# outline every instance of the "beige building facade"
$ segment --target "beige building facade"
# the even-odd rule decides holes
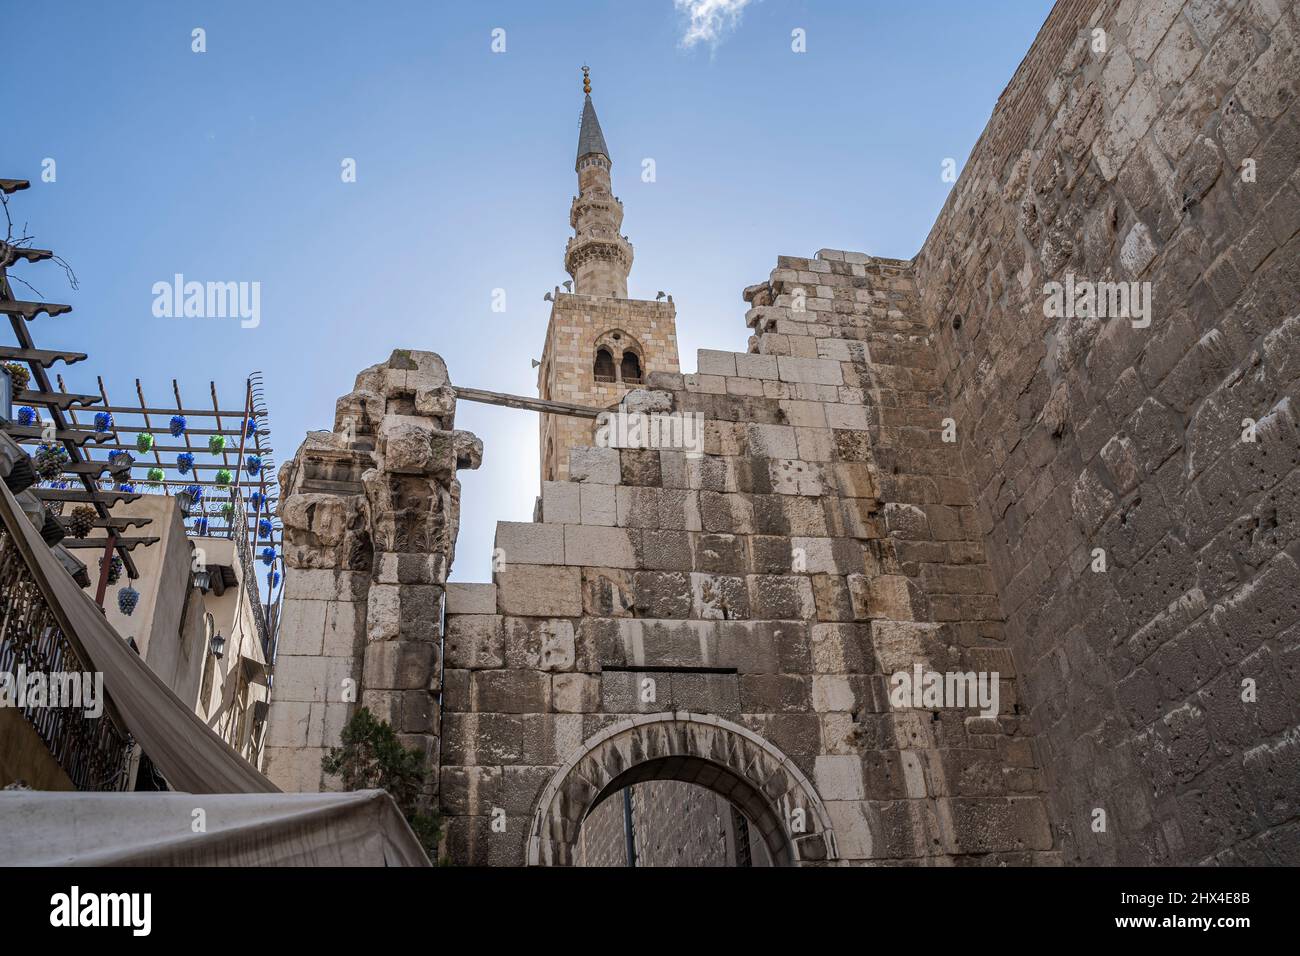
[[[253,765],[260,768],[268,694],[268,669],[263,640],[267,624],[257,621],[262,609],[254,592],[258,585],[250,554],[242,556],[235,537],[190,534],[174,495],[142,494],[135,501],[118,503],[110,509],[114,518],[151,518],[145,529],[160,540],[131,552],[140,576],[134,583],[122,577],[117,586],[109,588],[104,605],[105,617],[171,690]],[[114,598],[117,587],[132,583],[141,595],[131,615],[124,614]],[[98,585],[99,560],[83,550],[78,553],[87,560],[91,583],[86,591],[93,599]]]

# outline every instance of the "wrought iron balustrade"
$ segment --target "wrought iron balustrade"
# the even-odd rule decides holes
[[[16,676],[20,673],[45,675],[47,686],[53,675],[90,674],[94,670],[64,633],[7,528],[0,524],[0,669]],[[82,707],[56,707],[48,697],[40,703],[23,702],[18,708],[78,791],[123,791],[128,785],[130,760],[134,742],[104,694],[103,712],[97,717],[88,716]],[[17,686],[13,688],[16,706]]]

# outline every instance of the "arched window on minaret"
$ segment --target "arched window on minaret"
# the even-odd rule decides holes
[[[635,352],[628,350],[623,353],[620,365],[621,379],[624,384],[641,384],[642,371],[639,357]]]
[[[593,370],[596,383],[612,383],[616,381],[616,372],[612,353],[603,346],[597,349]]]

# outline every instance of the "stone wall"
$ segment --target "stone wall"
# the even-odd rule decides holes
[[[630,392],[621,408],[703,416],[703,450],[579,448],[570,452],[568,481],[544,482],[540,523],[499,522],[494,584],[453,586],[448,593],[441,794],[450,858],[467,863],[570,862],[585,809],[623,784],[671,778],[710,787],[744,808],[778,863],[900,861],[1054,862],[1041,781],[1024,727],[1014,666],[1004,644],[995,589],[979,537],[977,514],[955,445],[940,440],[943,394],[908,264],[828,252],[817,260],[782,258],[768,283],[747,290],[755,353],[700,352],[698,374],[651,374],[648,391]],[[890,706],[888,677],[919,664],[929,671],[999,674],[1002,705],[996,716],[980,716],[977,708]]]
[[[1300,171],[1300,13],[1278,0],[1061,0],[1005,91],[923,249],[912,262],[832,250],[779,260],[768,281],[748,288],[749,352],[700,352],[696,374],[652,369],[645,390],[543,395],[619,407],[627,415],[702,416],[703,449],[589,447],[590,420],[567,420],[545,467],[539,521],[498,523],[493,583],[445,585],[445,642],[436,623],[455,531],[456,469],[478,461],[473,436],[452,432],[445,369],[428,353],[396,353],[341,402],[336,432],[311,436],[282,480],[289,580],[267,762],[278,782],[315,789],[321,756],[349,711],[330,696],[342,680],[440,760],[437,801],[446,817],[445,856],[465,864],[573,864],[586,811],[622,788],[672,781],[703,786],[743,810],[774,863],[1300,863],[1300,477],[1295,405],[1300,401]],[[996,677],[997,709],[892,696],[893,678],[916,671]],[[1135,307],[1116,319],[1078,312],[1077,283],[1146,282],[1104,301]],[[578,356],[611,326],[596,315],[548,335]],[[1064,315],[1050,309],[1052,282],[1073,289]]]
[[[1300,105],[1300,14],[1287,0],[1064,2],[1058,4],[1000,101],[915,264],[926,328],[974,497],[970,526],[987,542],[991,570],[1067,860],[1088,863],[1300,863],[1300,612],[1300,480],[1296,417],[1300,347]],[[1151,325],[1124,319],[1044,318],[1044,284],[1076,279],[1150,282]]]
[[[471,433],[454,430],[455,398],[442,360],[432,353],[396,350],[388,361],[359,373],[354,391],[338,399],[333,432],[312,432],[280,476],[286,583],[266,749],[266,774],[283,789],[312,791],[337,787],[340,782],[322,775],[321,761],[359,704],[390,723],[406,746],[422,749],[431,770],[437,760],[442,661],[441,607],[447,570],[453,557],[459,518],[458,469],[479,467],[482,445]],[[436,771],[429,778],[429,800],[436,788]]]

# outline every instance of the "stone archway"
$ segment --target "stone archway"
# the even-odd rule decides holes
[[[556,771],[538,799],[530,826],[527,854],[527,865],[571,865],[582,821],[604,799],[631,784],[651,780],[677,780],[702,786],[728,798],[748,817],[762,835],[775,866],[836,860],[838,856],[830,816],[812,784],[792,761],[753,731],[716,716],[679,711],[632,717],[612,725],[590,739]]]

